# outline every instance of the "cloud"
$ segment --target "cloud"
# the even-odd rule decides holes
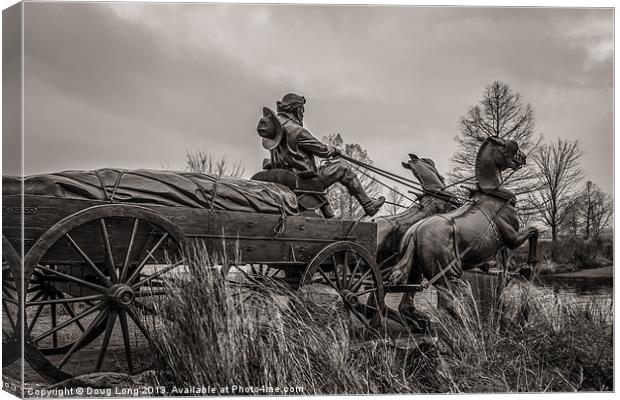
[[[587,154],[583,165],[605,189],[611,189],[611,154],[612,130],[612,10],[413,7],[127,3],[26,3],[26,105],[28,110],[29,172],[68,168],[91,168],[102,165],[158,167],[161,162],[180,166],[185,148],[203,146],[218,154],[245,160],[249,171],[259,168],[264,153],[254,131],[261,107],[275,104],[275,100],[290,91],[302,92],[309,99],[306,122],[318,137],[337,132],[369,149],[376,164],[400,173],[400,161],[409,151],[432,157],[444,172],[447,168],[459,117],[478,101],[485,86],[497,79],[507,82],[535,107],[538,126],[546,135],[583,139]]]

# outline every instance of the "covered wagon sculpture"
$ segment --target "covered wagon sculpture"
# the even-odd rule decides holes
[[[149,334],[140,316],[156,312],[149,304],[154,296],[162,296],[170,288],[166,279],[183,267],[183,248],[199,242],[207,251],[223,255],[237,265],[254,265],[279,274],[294,287],[319,282],[329,285],[339,292],[350,311],[370,326],[380,325],[384,311],[384,291],[381,272],[375,261],[377,246],[376,223],[324,219],[310,210],[298,207],[296,192],[280,184],[194,173],[146,170],[101,169],[94,171],[70,171],[19,178],[3,177],[3,310],[6,322],[3,328],[3,365],[9,365],[19,357],[22,337],[26,362],[49,381],[61,381],[77,374],[105,370],[135,371],[137,367],[136,341],[148,344]]]

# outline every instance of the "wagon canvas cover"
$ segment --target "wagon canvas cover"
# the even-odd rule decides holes
[[[297,197],[288,189],[280,185],[237,178],[210,174],[142,169],[132,170],[106,168],[89,171],[77,170],[27,176],[24,181],[24,195],[39,195],[70,199],[95,200],[151,205],[179,206],[217,210],[284,214],[293,215],[297,214]],[[3,195],[21,194],[21,181],[19,177],[3,177]]]

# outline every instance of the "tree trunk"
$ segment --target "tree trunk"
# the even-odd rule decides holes
[[[551,226],[552,239],[551,252],[551,259],[555,261],[556,259],[557,261],[557,245],[556,247],[557,241],[557,227],[555,224]]]

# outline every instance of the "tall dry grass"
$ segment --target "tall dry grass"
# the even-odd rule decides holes
[[[303,387],[303,394],[354,394],[444,392],[483,392],[612,390],[613,362],[611,309],[570,300],[554,301],[542,300],[529,285],[498,279],[491,304],[483,309],[477,304],[468,286],[456,299],[456,311],[452,316],[438,309],[432,312],[432,331],[425,335],[410,335],[396,342],[389,337],[370,339],[359,335],[354,324],[334,299],[324,302],[294,291],[274,280],[258,281],[242,279],[242,285],[232,285],[211,267],[214,261],[197,252],[187,267],[192,278],[161,306],[172,319],[152,327],[159,382],[168,387]]]

